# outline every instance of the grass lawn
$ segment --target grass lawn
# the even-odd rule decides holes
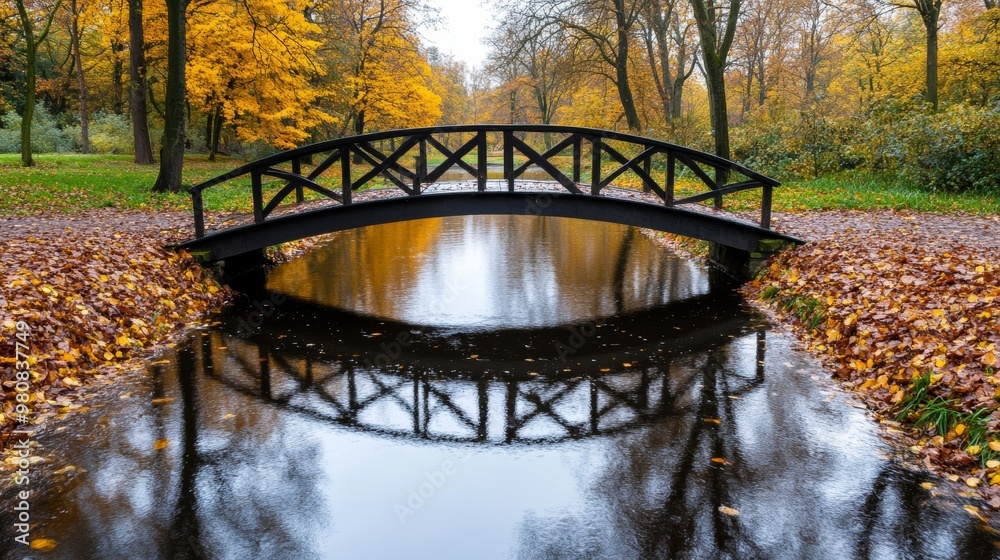
[[[160,194],[150,192],[159,166],[139,166],[131,163],[131,156],[52,154],[38,155],[36,168],[21,168],[18,154],[1,154],[0,159],[0,216],[27,215],[38,213],[67,213],[88,209],[110,207],[128,210],[190,210],[190,199],[187,192]],[[788,182],[777,188],[774,194],[774,211],[785,212],[839,209],[873,210],[880,209],[899,209],[943,213],[960,211],[978,214],[1000,214],[1000,194],[959,195],[933,192],[900,182],[894,176],[852,171],[806,181]],[[212,188],[205,192],[205,207],[209,210],[249,211],[252,206],[248,179],[241,179]],[[192,155],[185,160],[184,184],[192,185],[228,171],[245,162],[221,156],[214,162],[209,162],[206,156]],[[735,210],[750,210],[759,206],[760,194],[757,190],[724,197],[725,208]],[[703,191],[704,187],[686,184],[684,178],[679,178],[677,197]],[[615,183],[627,186],[638,181],[627,174]],[[552,158],[559,168],[569,167],[569,158]],[[276,189],[280,183],[274,182],[269,191]]]

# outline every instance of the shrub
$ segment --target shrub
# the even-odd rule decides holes
[[[91,152],[101,154],[130,154],[134,151],[132,131],[129,118],[124,115],[118,115],[100,112],[93,116],[90,122],[89,131]],[[79,148],[82,143],[82,134],[79,124],[67,128],[67,133],[72,139],[75,147]]]
[[[72,141],[57,125],[56,121],[48,112],[42,103],[37,103],[32,124],[31,148],[34,153],[63,153],[72,151]],[[10,110],[0,118],[3,122],[0,128],[0,153],[19,153],[21,149],[20,134],[20,128],[21,116]]]
[[[902,163],[900,172],[908,179],[936,190],[953,192],[974,191],[1000,191],[1000,120],[1000,111],[959,105],[955,105],[935,114],[918,113],[900,123],[898,135],[901,139]]]

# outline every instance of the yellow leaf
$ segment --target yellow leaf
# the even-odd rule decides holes
[[[127,336],[123,335],[120,335],[116,340],[117,344],[120,346],[127,346],[131,343],[130,342]]]
[[[955,426],[955,431],[957,435],[962,435],[967,427],[964,424],[960,423],[959,424]]]
[[[223,416],[223,419],[230,419],[235,417],[235,414],[232,413],[228,413]]]
[[[33,549],[45,552],[51,551],[55,549],[57,545],[56,541],[52,539],[42,538],[36,538],[31,541],[29,546]]]
[[[1000,466],[1000,461],[993,459],[986,461],[986,464],[987,468],[995,468],[999,466]]]
[[[109,361],[113,359],[114,357],[114,355],[109,351],[105,351],[104,355],[103,356],[105,359]]]
[[[970,477],[965,480],[966,485],[972,488],[976,488],[980,485],[981,481],[979,478],[975,477]]]
[[[981,446],[977,445],[972,445],[968,447],[966,451],[971,455],[975,455],[979,454],[981,450]]]
[[[981,360],[984,365],[991,366],[996,366],[997,362],[995,352],[990,351],[986,353]]]
[[[100,282],[104,283],[108,282],[109,278],[107,275],[103,274],[102,273],[99,277]]]
[[[63,384],[69,386],[79,386],[80,382],[76,378],[71,376],[67,376],[62,379]]]
[[[739,511],[737,509],[726,506],[720,506],[718,509],[721,513],[732,516],[736,516],[739,515]]]
[[[169,445],[169,440],[167,439],[158,439],[154,444],[154,450],[161,450],[165,448]]]
[[[935,366],[939,368],[943,368],[946,364],[947,363],[945,359],[941,358],[937,358],[935,361]]]
[[[176,399],[172,397],[165,397],[163,398],[158,398],[152,399],[151,403],[154,404],[161,404],[173,402]]]
[[[842,337],[840,333],[837,329],[833,329],[831,328],[826,331],[827,338],[827,342],[834,342],[841,339]]]
[[[968,302],[973,303],[977,302],[978,301],[978,297],[974,294],[970,294],[968,297]]]
[[[989,442],[988,447],[993,451],[1000,452],[1000,441],[993,441]]]
[[[922,484],[921,482],[921,487],[927,490],[928,490],[932,489],[936,487],[936,485],[930,482],[923,482]]]
[[[932,310],[932,316],[936,317],[940,317],[944,315],[946,312],[942,309],[936,309]]]

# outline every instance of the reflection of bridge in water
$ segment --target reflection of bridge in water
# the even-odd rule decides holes
[[[246,339],[229,333],[232,323],[215,332],[203,332],[197,348],[203,371],[232,389],[286,409],[345,427],[389,436],[444,441],[493,444],[552,442],[618,432],[672,416],[692,415],[699,407],[691,400],[703,376],[698,368],[672,366],[675,359],[739,336],[756,334],[756,362],[739,371],[727,371],[732,394],[741,394],[763,381],[764,331],[751,325],[752,317],[736,309],[729,296],[698,296],[645,311],[607,318],[587,326],[482,333],[441,333],[400,323],[363,319],[330,309],[289,299],[261,330]],[[559,359],[555,347],[581,331],[595,333],[564,361]],[[377,332],[405,333],[406,346],[394,346],[394,335],[370,336]],[[337,329],[337,323],[352,317],[351,329]],[[525,348],[525,355],[510,356],[511,348]]]

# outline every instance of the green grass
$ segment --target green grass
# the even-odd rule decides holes
[[[42,154],[36,156],[37,165],[32,168],[22,168],[17,154],[0,154],[0,215],[8,216],[41,213],[70,213],[76,211],[97,208],[190,210],[190,197],[186,192],[157,194],[150,191],[159,169],[157,165],[143,166],[133,164],[131,156],[59,154]],[[205,156],[191,156],[185,160],[184,184],[191,185],[220,174],[241,163],[224,157],[210,163]],[[206,202],[210,208],[236,208],[238,198],[245,194],[249,202],[249,192],[244,193],[242,189],[234,187],[211,193]]]
[[[937,213],[964,212],[979,214],[1000,214],[1000,193],[958,194],[935,192],[902,181],[893,175],[872,173],[860,171],[850,171],[806,181],[788,182],[775,189],[773,210],[787,212],[838,209],[861,210],[895,209]],[[743,196],[751,195],[753,201],[759,204],[759,193],[753,192]]]

